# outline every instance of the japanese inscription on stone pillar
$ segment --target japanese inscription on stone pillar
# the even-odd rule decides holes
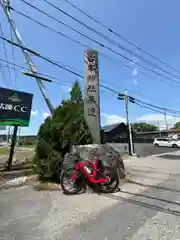
[[[100,144],[100,115],[99,86],[99,79],[98,58],[98,53],[95,51],[86,51],[85,54],[85,71],[84,98],[84,110],[85,118],[90,129],[93,139],[93,143],[98,144]]]

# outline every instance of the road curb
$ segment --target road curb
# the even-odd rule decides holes
[[[141,157],[137,156],[130,156],[126,158],[123,158],[123,161],[126,161],[135,159],[139,159]]]
[[[157,157],[167,155],[167,154],[176,155],[175,153],[180,152],[180,150],[176,150],[178,151],[175,151],[171,152],[173,151],[169,152],[158,154],[151,155],[150,157]],[[148,156],[147,155],[147,157],[148,157]]]
[[[60,184],[48,182],[38,182],[38,181],[33,185],[33,189],[36,191],[61,191],[61,187]]]
[[[37,180],[37,176],[36,175],[33,175],[29,176],[23,176],[16,178],[14,178],[10,180],[8,180],[4,183],[0,185],[0,190],[7,189],[15,187],[20,187],[24,185],[28,185],[28,184]]]

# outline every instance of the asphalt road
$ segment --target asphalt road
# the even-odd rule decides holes
[[[58,192],[35,192],[29,187],[25,187],[14,189],[4,190],[0,192],[0,239],[5,240],[30,240],[34,239],[53,240],[90,240],[94,239],[103,240],[130,240],[158,239],[175,240],[180,239],[180,195],[180,161],[175,159],[172,161],[168,158],[145,158],[128,160],[124,163],[132,179],[140,184],[126,183],[121,184],[121,192],[105,195],[100,195],[88,193],[82,195],[72,196],[65,196]],[[180,152],[175,155],[180,157]]]
[[[177,149],[170,148],[164,147],[154,147],[153,144],[149,143],[136,143],[134,144],[135,148],[136,155],[141,156],[148,156],[164,153],[177,151]],[[113,144],[108,144],[113,147],[118,151],[122,153],[124,152],[125,148],[126,145],[127,147],[127,144],[111,143]]]

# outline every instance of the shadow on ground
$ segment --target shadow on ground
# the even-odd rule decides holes
[[[171,160],[180,160],[180,155],[164,154],[166,155],[159,156],[159,158],[163,158]]]

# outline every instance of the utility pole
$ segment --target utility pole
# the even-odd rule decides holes
[[[13,134],[12,137],[10,151],[8,161],[7,169],[8,171],[11,170],[12,163],[14,154],[14,151],[16,143],[17,136],[18,126],[14,126]]]
[[[159,119],[157,122],[159,134],[159,137],[161,137],[160,122]]]
[[[129,119],[129,101],[133,103],[134,101],[134,99],[128,96],[128,94],[126,90],[125,94],[119,94],[118,100],[119,98],[119,100],[123,100],[124,98],[125,102],[126,114],[126,119],[128,131],[128,139],[129,151],[129,155],[133,156],[134,154],[133,147],[132,134],[132,130],[131,125]]]
[[[169,131],[167,118],[166,109],[164,111],[164,117],[166,129],[168,135],[169,137]]]
[[[8,126],[7,137],[7,145],[9,145],[9,141],[10,133],[10,126]]]
[[[24,48],[24,44],[19,33],[13,20],[12,19],[10,11],[12,9],[10,4],[10,0],[5,0],[7,1],[0,0],[0,3],[7,18],[13,31],[17,41],[20,46],[22,46],[21,50],[24,55],[26,61],[28,65],[30,70],[33,74],[33,75],[37,76],[37,78],[35,77],[37,84],[41,92],[48,107],[51,113],[52,115],[54,110],[54,109],[49,99],[45,88],[42,82],[38,77],[37,71],[33,63],[29,54]]]
[[[20,138],[21,128],[19,127],[18,131],[17,144],[18,148],[20,145]]]
[[[130,150],[129,152],[132,157],[133,153],[133,147],[132,136],[132,132],[131,125],[129,119],[129,98],[127,94],[127,90],[125,93],[125,100],[126,114],[126,118],[128,129],[129,133],[128,131],[129,139],[129,150]]]
[[[24,44],[19,33],[13,20],[12,19],[11,14],[10,12],[12,8],[10,2],[10,0],[0,0],[0,5],[1,5],[4,12],[13,31],[17,41],[20,46],[22,46],[22,48],[21,49],[23,54],[31,72],[32,72],[35,77],[35,79],[40,90],[49,109],[52,115],[54,111],[54,109],[49,99],[45,88],[41,80],[41,79],[38,78],[38,74],[36,69],[34,65],[28,52],[25,50],[24,45]],[[14,150],[17,138],[18,126],[14,126],[13,134],[11,143],[11,147],[9,156],[7,169],[10,170],[11,168],[12,162],[13,160]]]

